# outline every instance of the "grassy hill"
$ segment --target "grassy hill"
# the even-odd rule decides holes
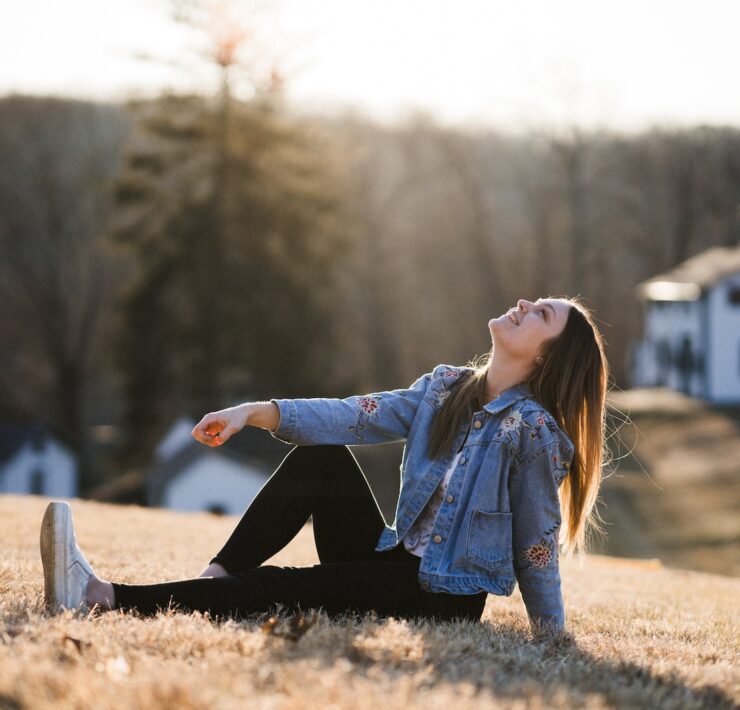
[[[583,565],[563,559],[562,576],[570,643],[532,642],[518,588],[510,598],[489,595],[482,623],[436,623],[374,618],[331,620],[324,615],[297,641],[263,632],[264,615],[249,621],[216,623],[199,614],[163,614],[147,620],[116,612],[88,618],[69,612],[51,618],[42,611],[43,586],[38,545],[39,524],[49,498],[0,495],[0,708],[327,708],[427,710],[457,708],[731,708],[740,702],[738,607],[740,580],[724,576],[665,568],[656,562],[588,555]],[[230,533],[237,519],[72,500],[79,544],[100,575],[117,581],[143,583],[197,576]],[[318,563],[309,524],[288,547],[270,560],[269,564],[306,565]]]
[[[740,439],[737,413],[732,410],[713,408],[700,401],[666,389],[648,388],[612,393],[611,444],[617,470],[605,479],[600,494],[603,504],[598,510],[607,522],[608,535],[602,545],[595,537],[593,549],[603,554],[641,558],[659,558],[664,566],[704,571],[731,576],[740,576]]]

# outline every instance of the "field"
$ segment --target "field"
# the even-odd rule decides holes
[[[148,620],[117,612],[87,617],[69,612],[53,617],[43,613],[41,564],[38,549],[39,526],[48,498],[3,495],[0,499],[0,708],[328,708],[430,710],[437,708],[731,708],[740,702],[738,605],[740,580],[725,576],[665,568],[656,561],[587,556],[582,566],[575,560],[562,560],[562,573],[569,640],[560,643],[532,641],[518,588],[510,598],[489,596],[482,623],[433,623],[366,617],[331,620],[320,612],[317,623],[297,640],[263,631],[267,615],[247,621],[215,623],[204,615],[167,612]],[[71,500],[79,544],[100,575],[116,581],[142,583],[197,576],[234,526],[237,519]],[[317,562],[310,523],[270,564],[309,565]],[[282,616],[275,630],[284,632],[288,619]]]

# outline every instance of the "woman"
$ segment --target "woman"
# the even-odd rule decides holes
[[[562,633],[565,619],[559,572],[559,531],[563,527],[565,552],[583,551],[587,524],[597,528],[591,515],[600,484],[604,450],[604,419],[608,369],[601,337],[588,309],[573,298],[550,298],[525,301],[488,323],[493,347],[480,366],[436,366],[408,388],[340,399],[281,399],[245,404],[205,415],[192,431],[194,438],[207,446],[220,446],[247,424],[267,429],[277,439],[296,445],[257,494],[225,545],[198,578],[150,585],[125,585],[98,579],[76,544],[68,504],[51,502],[42,524],[41,543],[47,602],[51,607],[122,608],[150,614],[168,606],[232,617],[271,610],[274,605],[295,609],[321,607],[330,615],[374,610],[380,616],[480,619],[488,593],[509,596],[518,582],[534,636]],[[363,474],[347,445],[405,441],[395,525],[387,526]],[[263,564],[295,536],[311,515],[320,564],[308,567],[280,567]]]

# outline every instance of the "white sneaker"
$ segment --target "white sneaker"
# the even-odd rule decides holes
[[[45,585],[45,604],[52,612],[58,612],[65,608],[89,611],[86,600],[88,579],[95,574],[77,545],[73,525],[71,509],[68,503],[55,501],[48,504],[42,521],[40,537],[40,546]]]

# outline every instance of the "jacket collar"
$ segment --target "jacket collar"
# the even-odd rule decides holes
[[[496,414],[511,406],[516,402],[525,398],[532,397],[532,393],[528,383],[523,382],[502,392],[497,398],[484,405],[484,410],[492,414]]]

